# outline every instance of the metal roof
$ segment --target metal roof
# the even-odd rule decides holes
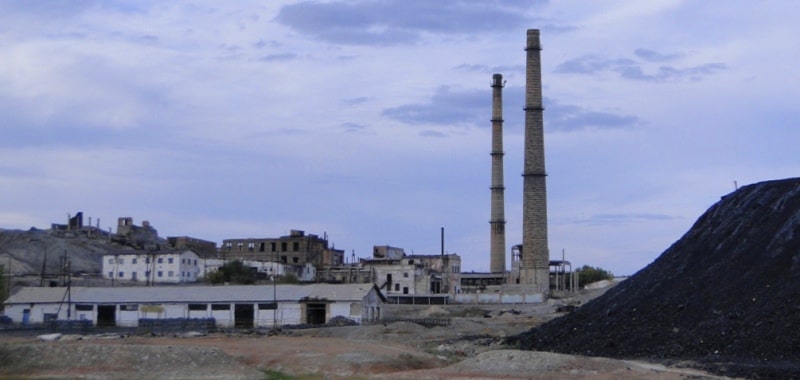
[[[111,303],[115,304],[132,303],[196,303],[231,302],[274,302],[273,294],[277,294],[277,302],[294,302],[306,299],[348,302],[353,301],[361,302],[376,285],[363,283],[361,284],[324,284],[302,285],[278,285],[273,289],[273,285],[187,286],[129,287],[72,287],[70,297],[72,303]],[[21,289],[3,303],[8,304],[49,303],[67,302],[67,288],[61,287],[46,288],[42,287],[26,287]]]

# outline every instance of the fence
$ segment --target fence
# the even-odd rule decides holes
[[[161,333],[168,333],[180,331],[198,331],[207,332],[216,330],[216,322],[214,318],[170,318],[162,319],[140,318],[138,322],[138,328],[139,332]]]
[[[451,318],[385,318],[385,319],[373,321],[372,324],[389,324],[399,322],[406,322],[418,324],[427,327],[442,326],[446,327],[451,325]]]

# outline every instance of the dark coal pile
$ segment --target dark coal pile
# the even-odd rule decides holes
[[[598,298],[568,314],[511,339],[507,342],[526,349],[618,358],[644,358],[668,361],[687,360],[697,362],[706,369],[723,375],[756,378],[800,378],[800,177],[759,183],[741,188],[726,196],[701,216],[690,230],[651,264]]]

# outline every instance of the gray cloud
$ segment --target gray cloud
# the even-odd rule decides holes
[[[634,53],[638,57],[651,62],[662,62],[669,61],[683,57],[683,54],[677,53],[667,54],[663,54],[652,50],[640,48],[635,50]]]
[[[448,86],[441,86],[427,103],[401,105],[397,107],[385,109],[382,114],[387,117],[407,124],[428,125],[432,124],[451,126],[455,124],[474,123],[484,120],[489,120],[491,116],[491,94],[488,89],[484,91],[473,90],[461,92],[452,92]]]
[[[605,112],[586,110],[580,106],[560,104],[556,100],[545,99],[546,110],[544,115],[545,121],[545,128],[551,131],[562,132],[572,132],[589,129],[617,129],[630,128],[642,123],[637,117],[628,115],[622,115]]]
[[[283,53],[281,54],[272,54],[261,57],[260,61],[286,61],[293,60],[297,58],[297,55],[292,53]]]
[[[647,73],[640,62],[627,58],[606,59],[596,56],[588,55],[563,62],[556,67],[555,72],[563,74],[592,74],[602,72],[612,72],[617,74],[622,78],[639,81],[660,82],[672,82],[684,80],[698,81],[719,71],[727,69],[726,65],[719,63],[712,63],[686,68],[678,68],[671,66],[659,66],[654,73]],[[676,54],[666,55],[647,50],[637,49],[636,55],[648,61],[660,61],[674,60],[680,56]]]
[[[367,126],[361,124],[348,122],[341,125],[341,126],[345,131],[347,133],[353,133],[362,132],[366,130]]]
[[[343,100],[343,104],[351,106],[365,103],[373,99],[370,97],[357,97],[355,98],[351,98]]]
[[[518,2],[497,0],[493,1],[471,0],[447,1],[409,0],[385,0],[380,1],[333,2],[323,3],[307,1],[284,6],[276,17],[277,21],[301,33],[310,35],[325,41],[344,44],[365,45],[390,45],[414,43],[420,39],[424,33],[448,34],[477,34],[521,29],[533,23],[520,11],[542,2],[525,3],[521,6]]]

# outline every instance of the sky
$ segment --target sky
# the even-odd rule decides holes
[[[147,219],[162,236],[189,236],[221,243],[223,239],[280,237],[295,229],[326,237],[350,259],[370,257],[373,245],[391,245],[415,254],[440,254],[443,227],[445,252],[462,256],[462,271],[488,271],[491,168],[491,76],[499,72],[507,82],[503,90],[505,199],[507,267],[512,246],[521,242],[526,29],[541,30],[549,244],[551,258],[604,268],[617,275],[630,275],[649,264],[690,228],[697,218],[724,195],[747,183],[799,176],[800,25],[796,20],[800,3],[793,1],[557,1],[475,0],[186,1],[0,0],[0,229],[48,228],[81,210],[87,223],[116,231],[117,217],[130,216],[137,226]]]

